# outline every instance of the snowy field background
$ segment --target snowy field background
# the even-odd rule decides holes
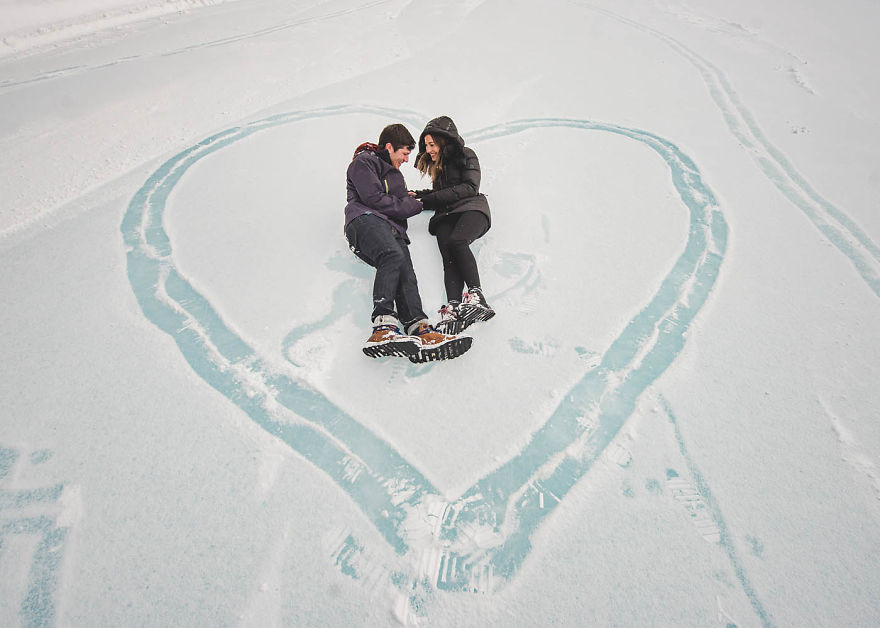
[[[0,0],[0,400],[0,625],[611,625],[864,626],[880,624],[880,127],[876,32],[880,6],[871,2],[585,2],[235,1]],[[352,257],[341,233],[345,170],[355,146],[398,120],[417,135],[428,118],[449,114],[480,157],[495,224],[475,247],[495,320],[475,326],[473,350],[455,362],[427,365],[364,358],[359,348],[369,331],[371,270]],[[424,215],[411,221],[414,260],[427,309],[443,304],[440,261]],[[410,188],[428,187],[410,166],[403,167]]]

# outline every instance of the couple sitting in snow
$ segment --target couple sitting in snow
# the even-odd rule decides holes
[[[347,204],[345,208],[345,235],[354,254],[376,269],[373,291],[372,334],[363,347],[364,353],[371,357],[398,355],[420,362],[458,357],[470,348],[472,337],[458,335],[466,327],[477,320],[487,320],[494,315],[481,290],[478,269],[470,244],[488,231],[491,223],[487,198],[479,192],[481,174],[477,156],[464,142],[450,117],[442,116],[429,122],[420,136],[415,166],[423,174],[430,174],[433,184],[431,190],[408,191],[399,166],[408,161],[416,142],[403,124],[391,124],[382,130],[377,144],[365,143],[358,146],[347,172]],[[432,327],[424,313],[408,245],[407,220],[424,210],[436,212],[429,222],[429,232],[436,237],[443,262],[444,280],[448,303],[441,308],[441,321]]]

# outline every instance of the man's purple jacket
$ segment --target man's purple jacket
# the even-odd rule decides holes
[[[386,150],[382,149],[377,152],[370,147],[356,153],[347,171],[347,204],[345,208],[345,225],[360,215],[371,213],[385,220],[400,233],[406,242],[410,243],[407,233],[407,219],[420,213],[423,209],[421,202],[409,195],[404,178],[400,170],[391,164]]]

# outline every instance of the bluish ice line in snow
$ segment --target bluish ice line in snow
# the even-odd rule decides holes
[[[290,358],[289,353],[291,348],[299,341],[311,334],[328,326],[349,312],[354,311],[359,307],[354,300],[360,296],[356,288],[358,282],[354,280],[349,280],[339,284],[333,291],[331,311],[317,321],[297,326],[286,335],[282,343],[282,349],[283,353],[291,363],[300,366],[296,361]]]
[[[694,163],[673,144],[647,132],[583,120],[543,118],[523,120],[469,133],[469,142],[481,141],[539,128],[560,127],[611,132],[643,142],[657,152],[669,166],[675,186],[690,213],[689,239],[684,251],[650,303],[630,323],[605,354],[600,365],[577,382],[520,454],[481,480],[458,501],[463,502],[456,523],[487,522],[500,528],[509,516],[519,521],[518,527],[489,561],[493,573],[512,577],[530,549],[529,538],[543,519],[586,472],[616,435],[634,409],[637,398],[672,362],[684,345],[684,332],[707,298],[717,276],[726,245],[727,227],[710,190],[703,184]],[[576,442],[582,442],[577,456],[565,455],[565,450]],[[458,529],[445,532],[453,540]]]
[[[53,626],[56,620],[55,602],[57,593],[60,566],[64,553],[64,546],[68,533],[68,527],[58,525],[57,518],[51,511],[57,510],[64,487],[62,483],[40,489],[0,489],[0,555],[5,550],[11,536],[36,537],[38,540],[31,556],[24,596],[20,603],[18,614],[21,626],[32,628]],[[5,481],[13,467],[21,458],[19,450],[0,446],[0,481]],[[46,450],[31,453],[29,464],[41,464],[52,454]],[[51,512],[39,514],[38,510],[47,510]]]
[[[55,598],[58,582],[58,572],[63,554],[62,550],[69,529],[56,526],[53,518],[42,516],[17,519],[0,524],[0,539],[12,534],[34,536],[38,536],[39,540],[31,564],[28,576],[29,586],[20,608],[21,625],[31,628],[48,627],[55,624]]]
[[[246,342],[228,328],[214,309],[177,270],[172,257],[170,241],[161,223],[169,193],[188,169],[203,158],[255,132],[302,120],[346,114],[370,113],[411,120],[411,112],[363,107],[333,107],[276,116],[242,127],[236,127],[217,134],[171,158],[152,175],[132,199],[121,226],[128,250],[128,271],[131,285],[147,318],[174,338],[195,373],[241,408],[262,427],[285,442],[336,481],[363,510],[398,553],[408,549],[400,528],[406,504],[419,498],[425,490],[436,494],[436,489],[385,442],[381,441],[320,393],[266,366]],[[306,419],[301,424],[278,416],[271,411],[270,398]],[[264,389],[257,393],[247,387],[245,373],[258,373],[264,378]]]
[[[482,479],[450,504],[414,465],[326,397],[289,374],[277,372],[224,322],[216,309],[178,272],[162,222],[169,193],[194,163],[253,133],[300,121],[337,115],[372,114],[420,126],[422,118],[408,111],[366,106],[340,106],[282,114],[219,133],[169,159],[148,179],[131,201],[120,226],[127,246],[129,280],[145,316],[174,339],[194,371],[258,423],[331,477],[352,499],[401,556],[420,550],[411,546],[412,512],[429,501],[446,503],[444,520],[434,540],[442,553],[433,585],[446,590],[483,590],[512,579],[529,552],[531,536],[544,519],[585,474],[632,413],[639,395],[675,360],[685,341],[685,333],[714,286],[726,246],[728,225],[694,163],[671,142],[647,132],[609,124],[565,118],[536,118],[495,125],[468,135],[470,144],[551,127],[612,133],[641,142],[654,150],[669,166],[672,182],[689,212],[688,239],[684,249],[649,303],[632,319],[604,355],[600,364],[575,384],[521,452]],[[284,341],[287,346],[308,331],[301,329]],[[476,537],[495,539],[488,547],[475,544]],[[278,413],[277,405],[291,411]]]
[[[17,450],[0,446],[0,480],[4,480],[11,471],[19,457],[19,454]]]
[[[720,508],[711,491],[704,477],[696,465],[686,446],[677,417],[668,401],[661,395],[660,401],[666,415],[673,427],[676,441],[680,452],[695,482],[697,491],[708,507],[712,518],[720,533],[720,544],[729,559],[737,579],[757,616],[764,627],[774,626],[770,613],[766,610],[748,576],[742,561],[739,557],[731,534]]]
[[[762,172],[792,204],[801,210],[813,224],[851,263],[874,294],[880,297],[880,248],[851,217],[816,191],[784,154],[770,142],[723,72],[716,66],[674,38],[660,31],[606,10],[590,6],[590,9],[649,34],[662,41],[696,67],[712,98],[720,110],[723,118],[730,131],[750,153]]]

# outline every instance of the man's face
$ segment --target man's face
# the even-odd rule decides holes
[[[399,169],[402,164],[408,162],[411,151],[409,147],[404,146],[395,151],[391,143],[386,143],[385,148],[390,156],[391,162],[394,167]]]

